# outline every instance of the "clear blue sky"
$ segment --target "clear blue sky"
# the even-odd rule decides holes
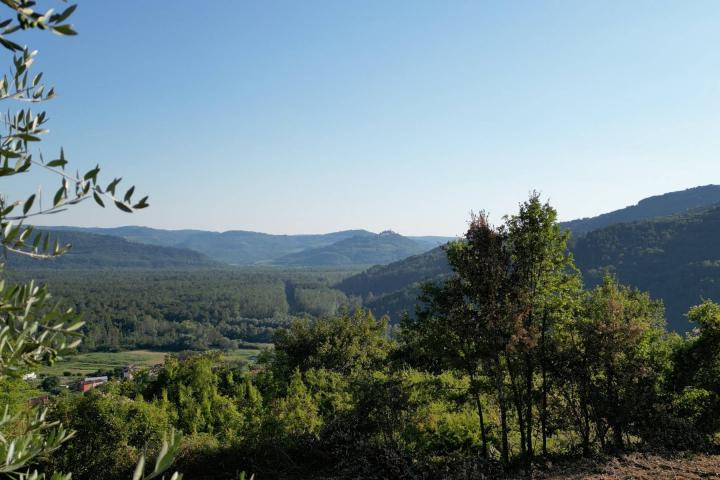
[[[150,195],[151,208],[135,216],[88,207],[52,219],[52,223],[94,226],[137,224],[163,228],[242,229],[281,233],[324,232],[349,228],[392,229],[405,234],[461,234],[470,210],[488,209],[495,219],[514,210],[533,188],[544,192],[565,219],[593,215],[634,203],[645,196],[720,181],[720,3],[713,1],[566,1],[562,2],[520,1],[256,1],[167,2],[142,0],[81,0],[73,22],[81,35],[68,39],[38,32],[27,38],[41,52],[36,65],[61,96],[46,106],[52,116],[45,151],[63,144],[69,159],[82,168],[101,163],[107,175],[121,175]],[[35,176],[22,186],[31,190],[47,179]]]

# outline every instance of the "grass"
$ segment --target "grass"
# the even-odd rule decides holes
[[[131,350],[118,352],[95,352],[72,355],[50,367],[42,367],[37,370],[39,374],[63,376],[67,373],[74,375],[86,375],[101,370],[111,370],[118,367],[122,367],[132,364],[142,368],[146,368],[163,363],[167,352],[148,350]],[[258,344],[244,348],[222,352],[223,358],[228,361],[241,361],[254,362],[262,347],[268,346],[268,344]]]

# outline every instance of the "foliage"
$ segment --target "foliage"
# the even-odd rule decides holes
[[[613,273],[621,282],[649,292],[655,297],[663,299],[667,308],[667,320],[672,329],[681,332],[688,331],[691,327],[684,315],[690,307],[707,298],[720,299],[720,285],[717,281],[719,264],[716,260],[720,255],[717,238],[719,232],[720,208],[715,206],[670,217],[659,218],[638,222],[613,225],[590,233],[578,239],[573,249],[578,266],[585,273],[587,286],[600,284],[606,271]]]
[[[292,322],[287,329],[278,331],[273,340],[276,350],[275,369],[285,376],[297,369],[304,372],[312,368],[323,368],[343,374],[349,374],[359,371],[366,371],[379,368],[391,349],[391,343],[387,338],[387,322],[384,318],[378,321],[368,311],[358,310],[353,313],[345,313],[337,317],[322,318],[315,321],[305,320],[297,320]]]
[[[0,244],[5,252],[37,259],[57,257],[67,252],[69,245],[61,245],[57,240],[51,242],[49,233],[37,232],[23,224],[26,219],[57,213],[91,198],[103,208],[107,202],[128,213],[147,207],[147,196],[133,201],[135,187],[130,187],[123,194],[117,190],[122,179],[116,178],[103,187],[99,182],[99,165],[81,174],[70,175],[66,170],[68,162],[62,149],[57,158],[47,161],[34,149],[47,131],[47,112],[34,113],[30,108],[22,108],[14,112],[9,110],[3,117],[3,131],[0,135],[0,177],[9,178],[41,169],[49,171],[58,176],[60,185],[50,201],[44,203],[40,191],[17,201],[0,195]],[[60,310],[49,303],[47,287],[36,285],[33,281],[19,285],[8,285],[3,280],[0,284],[0,380],[4,381],[40,364],[52,364],[58,356],[70,353],[79,343],[78,336],[82,323],[71,310]],[[11,35],[19,31],[32,29],[47,30],[60,35],[76,35],[75,30],[67,21],[76,8],[73,4],[56,13],[51,9],[44,12],[38,11],[35,0],[1,0],[12,17],[0,22],[0,45],[13,54],[11,70],[0,80],[0,100],[36,104],[52,99],[56,92],[42,83],[42,73],[32,75],[31,68],[38,53],[13,42]],[[0,469],[2,476],[25,479],[47,478],[32,467],[41,459],[65,445],[75,435],[58,422],[49,420],[47,408],[20,409],[18,413],[12,414],[8,405],[0,419],[0,458],[4,459]],[[156,477],[168,468],[180,439],[174,436],[168,441],[163,441],[153,473],[144,476],[144,455],[140,455],[133,479]],[[55,472],[48,477],[56,480],[67,479],[71,476]]]
[[[92,393],[82,396],[66,395],[59,398],[52,409],[52,417],[77,432],[74,441],[70,442],[52,457],[55,461],[51,465],[59,470],[72,472],[73,478],[84,479],[107,479],[130,478],[142,454],[157,455],[162,447],[164,434],[172,429],[169,414],[159,406],[139,400],[135,400],[110,393],[106,394]]]
[[[344,272],[317,270],[302,271],[249,268],[223,268],[215,269],[143,270],[33,270],[11,273],[11,279],[22,281],[30,277],[45,282],[66,307],[71,307],[83,316],[87,323],[83,326],[84,340],[79,349],[86,351],[129,349],[200,350],[211,348],[234,349],[246,342],[269,343],[275,330],[288,324],[292,318],[318,314],[335,314],[344,306],[353,304],[343,294],[330,288],[330,284]]]

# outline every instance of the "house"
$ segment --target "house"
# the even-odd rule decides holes
[[[125,366],[122,371],[122,378],[126,380],[132,380],[134,376],[134,374],[138,369],[137,365],[131,364],[126,366]]]
[[[37,378],[37,373],[35,372],[29,372],[31,373],[24,374],[22,377],[23,380],[36,380]]]
[[[80,392],[86,392],[102,384],[107,383],[109,377],[105,376],[100,376],[98,377],[87,377],[83,380],[79,382],[76,387]]]

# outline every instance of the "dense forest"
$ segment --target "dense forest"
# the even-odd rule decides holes
[[[79,432],[40,463],[45,469],[71,472],[76,479],[115,479],[129,476],[141,454],[159,452],[164,433],[174,426],[186,434],[174,466],[189,478],[232,479],[245,470],[263,478],[474,478],[524,475],[581,457],[598,458],[632,450],[707,452],[718,450],[720,386],[720,305],[707,300],[688,311],[696,330],[684,337],[666,331],[663,304],[607,275],[597,287],[585,289],[567,249],[568,234],[559,227],[554,210],[534,196],[500,227],[491,226],[484,215],[474,217],[464,238],[445,249],[453,275],[422,286],[417,315],[406,317],[393,338],[386,319],[378,319],[362,309],[316,319],[295,319],[273,333],[274,349],[264,351],[256,366],[223,362],[213,352],[180,357],[168,356],[162,368],[139,373],[131,380],[118,379],[83,395],[60,391],[53,397],[50,417]],[[7,380],[5,393],[13,409],[24,409],[22,400],[34,392]]]
[[[591,286],[600,283],[605,272],[612,272],[623,282],[648,291],[655,297],[665,300],[668,319],[672,327],[680,331],[687,330],[690,325],[683,316],[689,307],[704,298],[716,299],[720,298],[720,224],[720,206],[714,206],[689,213],[637,222],[617,224],[591,232],[578,239],[572,248],[578,266],[583,272],[586,283]]]
[[[356,236],[339,241],[331,245],[306,250],[296,253],[283,256],[273,261],[273,264],[291,266],[364,265],[384,264],[399,260],[428,250],[428,246],[424,242],[419,242],[390,231],[386,231],[375,235]]]
[[[86,322],[82,347],[84,351],[148,348],[174,350],[232,349],[245,342],[270,342],[274,329],[287,325],[290,319],[298,317],[333,315],[360,302],[331,287],[335,282],[357,271],[351,270],[287,270],[252,268],[215,268],[217,269],[167,270],[121,269],[117,270],[26,270],[11,272],[11,278],[20,281],[31,278],[46,283],[64,308],[74,308]]]

